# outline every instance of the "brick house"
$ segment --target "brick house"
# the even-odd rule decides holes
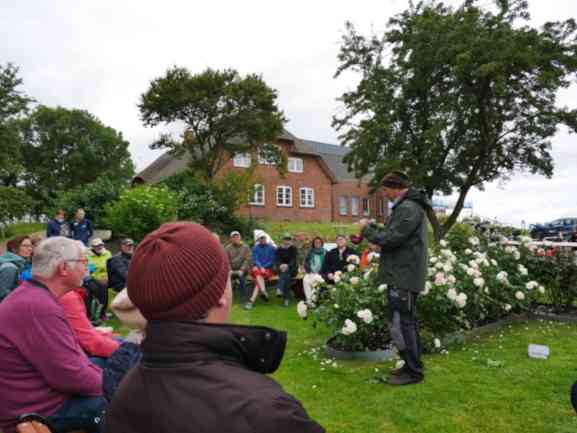
[[[381,191],[370,194],[367,178],[357,179],[349,172],[342,159],[348,152],[347,148],[329,144],[300,139],[286,131],[277,139],[276,143],[288,156],[288,171],[284,178],[278,174],[276,167],[261,157],[257,157],[257,165],[254,172],[255,192],[249,203],[238,210],[240,215],[284,221],[328,222],[352,223],[363,217],[375,218],[381,222],[388,213],[388,201]],[[164,153],[135,177],[139,182],[156,183],[185,169],[186,161]],[[253,162],[250,154],[238,154],[228,160],[219,173],[246,170]]]

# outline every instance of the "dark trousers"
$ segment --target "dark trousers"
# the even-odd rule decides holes
[[[103,419],[107,403],[103,396],[98,397],[73,397],[67,400],[64,405],[53,415],[46,418],[54,433],[62,433],[77,430],[81,430],[90,433],[99,433],[102,431]]]
[[[293,277],[289,271],[285,272],[279,272],[278,277],[279,277],[278,282],[277,289],[281,291],[285,300],[290,300],[292,296],[291,289],[292,291],[292,281]]]
[[[419,326],[416,316],[416,307],[417,293],[399,289],[389,288],[388,295],[390,332],[393,342],[397,348],[401,357],[405,363],[404,368],[408,373],[417,377],[423,377],[423,365],[421,361],[422,347],[418,328]]]
[[[234,282],[238,291],[239,299],[239,303],[243,304],[248,301],[248,296],[246,292],[246,273],[243,273],[241,277],[237,272],[232,271],[231,278],[234,285]]]

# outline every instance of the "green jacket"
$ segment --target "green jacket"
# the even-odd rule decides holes
[[[399,200],[393,207],[392,212],[383,229],[374,224],[365,227],[362,234],[367,240],[381,247],[379,274],[379,278],[381,282],[395,288],[409,290],[417,293],[424,290],[428,265],[428,246],[426,208],[431,206],[425,194],[410,188],[406,195]]]

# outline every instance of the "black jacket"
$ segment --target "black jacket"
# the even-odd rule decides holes
[[[351,255],[357,254],[354,250],[349,247],[346,247],[341,256],[338,247],[335,247],[326,254],[324,263],[323,268],[321,274],[324,275],[333,274],[338,271],[345,271],[347,264],[347,258]]]
[[[120,253],[110,258],[107,262],[108,286],[118,292],[126,287],[126,281],[128,269],[130,262],[132,256],[124,253]]]
[[[419,191],[410,188],[406,195],[399,200],[394,206],[390,217],[383,229],[373,224],[364,228],[362,235],[369,241],[381,247],[379,273],[380,281],[392,287],[418,292],[424,290],[428,265],[428,240],[426,212],[431,205],[425,195]]]
[[[282,245],[277,248],[275,255],[275,269],[277,273],[280,273],[279,268],[281,264],[287,264],[289,268],[288,273],[294,277],[298,272],[297,258],[298,254],[297,248],[293,245],[292,245],[285,249]]]
[[[169,322],[151,321],[147,326],[145,339],[142,345],[143,357],[142,362],[129,372],[118,389],[108,410],[105,422],[104,433],[212,433],[216,432],[237,433],[321,433],[325,430],[310,418],[297,400],[285,392],[279,384],[264,374],[274,372],[280,364],[286,343],[286,333],[263,327],[200,324],[192,322]]]

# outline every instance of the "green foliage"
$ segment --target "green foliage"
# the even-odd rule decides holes
[[[50,205],[60,192],[70,190],[93,182],[100,177],[107,177],[113,182],[128,181],[135,172],[128,148],[129,143],[123,139],[122,134],[104,124],[93,115],[83,110],[71,110],[60,107],[54,108],[39,106],[22,124],[24,164],[26,168],[24,180],[28,190],[37,199],[46,205]]]
[[[25,95],[19,88],[23,82],[18,76],[18,68],[9,63],[4,66],[0,65],[0,175],[0,185],[11,186],[16,186],[17,182],[17,178],[22,169],[22,152],[20,138],[18,132],[18,121],[27,111],[32,99]]]
[[[341,134],[340,139],[352,149],[345,160],[358,176],[373,172],[375,185],[389,170],[403,169],[417,185],[424,187],[428,194],[458,192],[459,198],[453,212],[440,231],[445,232],[455,223],[471,188],[483,188],[486,182],[507,178],[520,169],[550,177],[554,171],[550,140],[559,125],[566,125],[573,133],[577,128],[577,111],[557,105],[557,91],[573,83],[577,65],[576,25],[574,20],[544,24],[540,30],[528,26],[528,3],[524,0],[499,1],[499,13],[483,8],[478,0],[467,0],[456,10],[439,2],[420,2],[389,21],[388,30],[382,35],[362,36],[348,22],[339,57],[340,65],[335,76],[352,70],[361,76],[357,88],[342,95],[341,100],[345,108],[344,115],[334,117],[333,124]]]
[[[46,223],[28,223],[18,222],[20,223],[9,224],[5,229],[5,240],[19,235],[28,235],[32,234],[36,232],[44,232],[46,229]]]
[[[8,187],[0,186],[0,225],[3,229],[7,224],[13,220],[18,219],[26,215],[30,210],[33,205],[32,199],[22,189],[14,187]]]
[[[105,176],[101,176],[93,182],[86,185],[78,186],[70,190],[62,192],[55,201],[53,209],[50,215],[54,214],[56,210],[63,209],[69,217],[74,215],[77,209],[82,208],[85,210],[87,217],[93,221],[97,226],[101,225],[104,215],[104,209],[107,204],[116,201],[126,186],[116,180],[111,179]]]
[[[178,196],[165,187],[140,186],[136,188],[127,190],[122,193],[118,200],[105,206],[105,224],[111,228],[116,236],[127,236],[139,241],[147,234],[156,229],[163,223],[173,221],[177,219]]]
[[[276,106],[277,92],[266,85],[260,76],[254,74],[241,77],[237,71],[229,69],[221,71],[209,69],[199,74],[193,75],[185,68],[175,67],[168,70],[165,75],[152,81],[148,90],[142,95],[139,107],[142,119],[146,126],[155,126],[162,123],[167,125],[176,122],[183,122],[186,126],[180,138],[176,139],[169,134],[164,134],[151,148],[168,148],[174,155],[187,158],[192,171],[200,174],[207,179],[212,179],[224,165],[230,156],[239,153],[253,153],[261,152],[273,159],[282,170],[287,164],[281,152],[272,144],[283,131],[283,125],[286,120],[283,113]]]

